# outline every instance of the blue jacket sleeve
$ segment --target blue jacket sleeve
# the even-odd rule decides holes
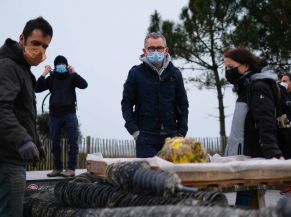
[[[187,96],[186,91],[184,85],[183,78],[181,73],[177,68],[178,74],[178,81],[176,93],[176,98],[178,113],[178,135],[186,136],[188,129],[188,116],[189,110],[188,112],[189,105]]]
[[[125,126],[129,133],[132,135],[134,132],[139,130],[135,118],[134,120],[133,107],[136,103],[136,100],[137,86],[135,77],[134,72],[134,68],[129,71],[127,79],[125,83],[124,82],[123,97],[121,103],[122,114],[125,121]]]

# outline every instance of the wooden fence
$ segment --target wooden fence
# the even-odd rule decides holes
[[[96,138],[88,136],[82,139],[82,142],[79,146],[79,151],[77,163],[77,168],[82,169],[86,168],[85,161],[88,153],[94,153],[98,152],[102,153],[103,157],[114,158],[120,157],[124,158],[131,157],[135,157],[135,144],[134,140],[128,140],[106,139]],[[212,138],[199,137],[195,139],[201,142],[207,150],[208,153],[212,155],[216,153],[223,154],[223,144],[225,144],[226,139],[218,138]],[[53,169],[53,157],[51,151],[52,147],[52,143],[50,139],[45,139],[42,141],[47,151],[46,159],[39,163],[34,167],[28,165],[27,170],[49,170]],[[66,139],[61,140],[62,154],[62,159],[65,164],[68,160],[68,144]]]

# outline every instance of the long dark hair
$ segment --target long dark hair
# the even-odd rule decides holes
[[[260,72],[262,68],[266,66],[267,64],[266,60],[260,58],[253,54],[249,49],[240,47],[238,48],[228,48],[224,54],[224,58],[229,58],[241,64],[245,64],[249,66],[250,67],[250,71],[255,72]]]

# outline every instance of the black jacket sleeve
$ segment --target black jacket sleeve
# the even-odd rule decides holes
[[[0,63],[0,139],[1,137],[0,146],[8,145],[12,145],[16,150],[21,145],[28,141],[32,141],[31,137],[23,126],[21,126],[16,117],[14,111],[14,102],[21,90],[21,82],[19,78],[16,73],[16,69],[7,63]]]
[[[136,103],[136,100],[137,86],[134,74],[134,68],[129,71],[127,79],[125,83],[124,82],[123,97],[121,103],[122,114],[125,121],[125,126],[129,133],[132,135],[134,132],[139,130],[135,119],[134,118],[133,111],[133,107]]]
[[[189,105],[187,96],[186,91],[184,85],[183,78],[181,73],[177,68],[178,74],[178,83],[176,93],[176,98],[178,113],[178,135],[186,136],[188,129],[188,109]]]
[[[36,93],[39,93],[49,89],[50,80],[50,76],[46,78],[44,76],[40,76],[37,81],[36,83],[35,90]]]
[[[78,74],[76,73],[71,73],[71,74],[73,80],[74,86],[78,88],[83,89],[87,88],[88,84],[85,79]]]
[[[262,81],[257,81],[252,85],[251,94],[250,108],[259,134],[260,144],[263,156],[266,158],[271,158],[282,154],[278,146],[277,133],[276,110],[275,97],[270,85],[266,82]]]

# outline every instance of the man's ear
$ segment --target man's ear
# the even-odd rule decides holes
[[[142,49],[144,56],[146,56],[146,49],[144,47],[143,50]]]
[[[23,34],[22,33],[19,37],[19,43],[20,47],[22,47],[23,48],[25,43],[25,39]]]
[[[169,52],[169,50],[167,46],[165,49],[165,54],[167,55]]]

